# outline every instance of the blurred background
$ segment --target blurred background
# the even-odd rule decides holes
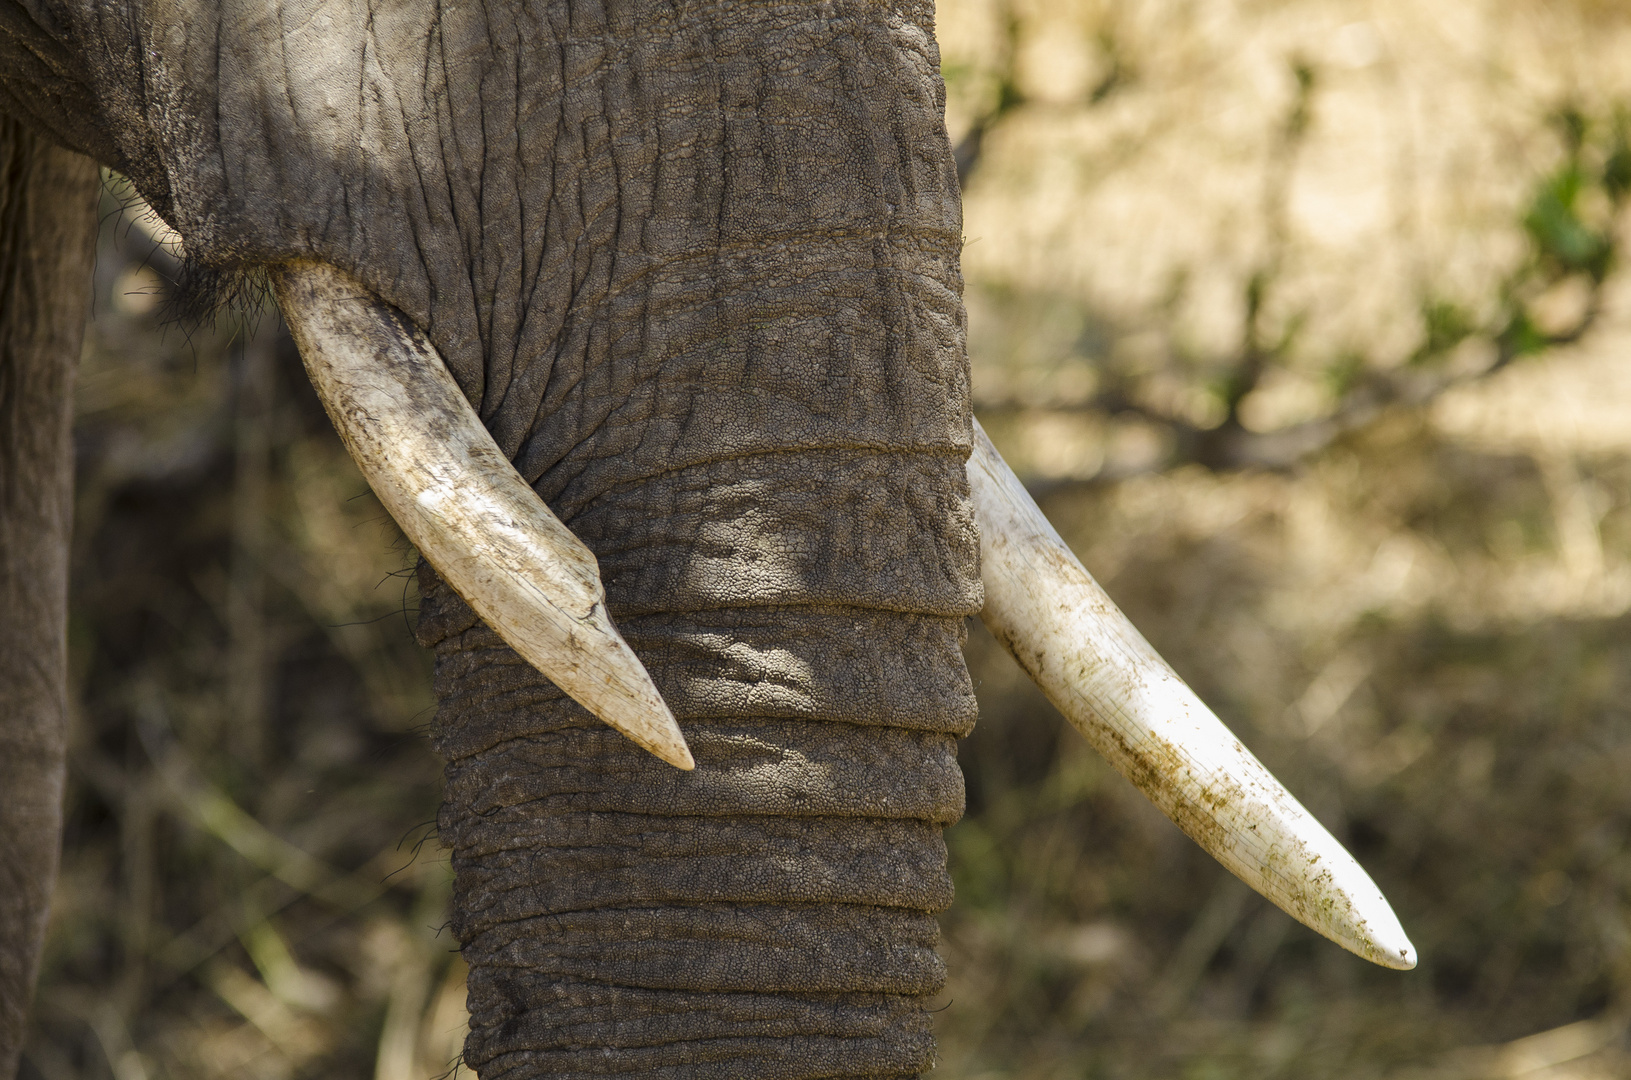
[[[1078,554],[1184,677],[1364,863],[1392,901],[1423,959],[1406,975],[1372,968],[1291,921],[1214,865],[1068,729],[975,621],[968,642],[982,720],[962,749],[969,813],[948,835],[958,903],[943,921],[950,978],[938,1024],[945,1078],[1331,1078],[1592,1080],[1631,1076],[1631,300],[1624,266],[1631,181],[1631,7],[1609,0],[946,0],[938,9],[949,126],[964,186],[967,296],[976,412]],[[441,771],[422,734],[432,706],[428,659],[411,641],[413,555],[341,450],[274,316],[229,310],[208,328],[166,325],[162,306],[177,266],[163,232],[110,177],[92,323],[80,376],[73,632],[74,732],[66,854],[25,1078],[359,1077],[405,1080],[449,1075],[463,1038],[463,972],[444,924],[450,872],[433,834]]]

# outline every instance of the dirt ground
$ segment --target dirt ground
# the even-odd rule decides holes
[[[948,0],[939,10],[950,130],[966,172],[965,267],[977,412],[1083,560],[1175,667],[1373,873],[1419,949],[1416,972],[1380,971],[1306,931],[1226,875],[1085,747],[976,623],[967,649],[983,712],[963,751],[970,812],[948,835],[959,899],[943,923],[950,978],[938,1024],[945,1078],[1305,1078],[1603,1080],[1631,1075],[1631,316],[1614,167],[1631,104],[1631,8],[1612,0],[1260,0]],[[107,196],[97,307],[80,378],[73,644],[76,707],[67,850],[26,1076],[32,1080],[348,1076],[419,1080],[452,1070],[463,1035],[462,971],[444,925],[449,872],[432,833],[441,773],[422,736],[431,703],[427,661],[410,639],[412,555],[344,456],[274,320],[224,315],[213,329],[165,326],[161,304],[173,261],[115,189]],[[1313,433],[1297,453],[1251,468],[1206,460],[1195,435],[1234,423],[1254,453],[1288,431]],[[1537,344],[1509,349],[1517,311]],[[1371,407],[1362,394],[1378,385],[1409,391]]]

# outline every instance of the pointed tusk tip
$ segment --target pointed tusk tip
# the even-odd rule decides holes
[[[678,747],[668,748],[666,753],[658,754],[666,763],[685,771],[692,771],[695,767],[695,761],[687,746],[682,742]]]
[[[1349,944],[1344,945],[1358,955],[1379,965],[1394,970],[1404,971],[1414,969],[1418,963],[1417,951],[1394,919],[1393,933],[1385,935],[1362,934],[1358,949]]]
[[[1402,971],[1415,969],[1418,961],[1417,952],[1392,907],[1359,865],[1339,847],[1335,850],[1348,861],[1350,872],[1361,880],[1350,883],[1351,888],[1336,888],[1332,895],[1338,910],[1345,910],[1346,917],[1321,924],[1303,919],[1291,909],[1285,909],[1305,924],[1356,955],[1385,968]]]
[[[1407,941],[1401,947],[1382,953],[1382,965],[1395,970],[1405,971],[1412,970],[1417,966],[1417,954],[1413,946]]]
[[[638,673],[651,698],[631,717],[627,714],[618,715],[615,711],[597,712],[600,719],[641,747],[668,764],[683,771],[694,771],[695,761],[677,721],[642,666]]]
[[[637,672],[647,694],[637,696],[632,708],[629,700],[601,702],[602,708],[585,707],[610,727],[642,749],[670,765],[685,771],[695,770],[695,761],[679,725],[641,666]],[[628,649],[619,636],[616,641],[622,648]],[[630,660],[637,665],[631,653]]]

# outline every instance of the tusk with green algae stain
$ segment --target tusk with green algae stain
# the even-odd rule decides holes
[[[605,594],[594,555],[561,523],[504,456],[424,334],[354,278],[327,264],[303,261],[272,270],[273,290],[328,415],[369,484],[412,542],[456,592],[521,656],[597,717],[664,761],[687,771],[695,764],[682,733],[642,663],[616,629],[606,611]]]
[[[1391,969],[1412,969],[1417,953],[1378,887],[1339,842],[1281,785],[1160,657],[1073,555],[976,422],[968,476],[981,538],[982,578],[986,599],[981,618],[1075,728],[1174,823],[1240,879],[1302,923],[1359,956]]]

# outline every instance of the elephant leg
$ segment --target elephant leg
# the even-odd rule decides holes
[[[98,174],[93,161],[44,141],[9,118],[0,117],[0,1077],[12,1077],[17,1068],[59,854],[66,739],[66,614],[69,534],[72,518],[71,389],[90,301],[89,279],[94,255]]]

